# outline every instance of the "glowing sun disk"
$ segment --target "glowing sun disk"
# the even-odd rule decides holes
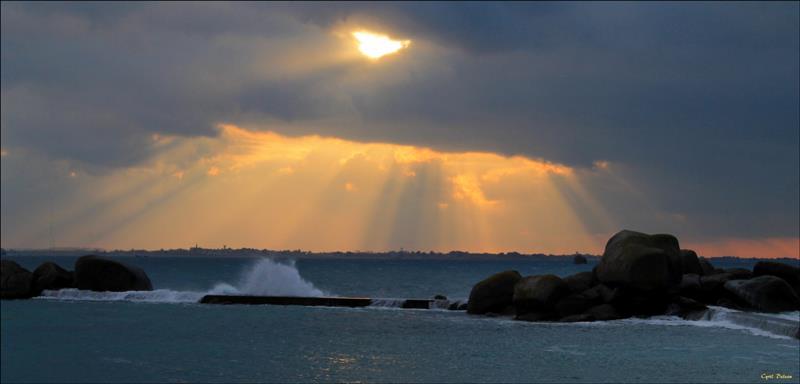
[[[387,36],[361,31],[353,32],[353,35],[359,43],[359,50],[365,55],[373,59],[377,59],[381,57],[398,51],[409,46],[410,44],[410,40],[392,40]]]

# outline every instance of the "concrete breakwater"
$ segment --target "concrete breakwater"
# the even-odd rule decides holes
[[[348,307],[360,307],[377,306],[394,307],[408,309],[427,309],[440,308],[433,299],[398,299],[394,300],[353,297],[307,297],[285,296],[260,296],[238,295],[206,295],[200,299],[200,303],[205,304],[219,304],[226,305],[235,304],[258,305],[288,305],[311,306]]]

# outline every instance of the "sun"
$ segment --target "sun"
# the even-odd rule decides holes
[[[383,56],[394,53],[409,46],[411,42],[410,40],[393,40],[385,35],[376,34],[364,31],[358,31],[351,33],[359,43],[359,50],[366,56],[372,59],[377,59]]]

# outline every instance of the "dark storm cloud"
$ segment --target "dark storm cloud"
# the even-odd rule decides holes
[[[21,4],[2,3],[2,144],[39,150],[54,157],[110,167],[133,165],[148,157],[150,134],[213,135],[216,122],[282,121],[269,128],[288,134],[314,133],[355,139],[400,142],[454,150],[482,150],[529,156],[586,168],[599,159],[621,164],[655,205],[668,212],[694,215],[694,224],[706,235],[798,236],[800,88],[800,5],[796,3],[465,3],[163,4]],[[281,56],[298,46],[322,47],[333,39],[328,32],[342,24],[375,29],[415,41],[409,52],[372,68],[338,64],[296,73],[297,60],[287,64]],[[641,222],[610,194],[603,199],[616,214],[632,223]],[[602,196],[602,184],[592,189]]]

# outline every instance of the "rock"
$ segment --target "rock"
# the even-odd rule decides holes
[[[691,273],[693,274],[684,274],[678,291],[680,295],[697,300],[703,301],[704,293],[705,293],[702,289],[701,280],[701,276]]]
[[[597,320],[602,321],[613,320],[623,318],[612,305],[608,304],[603,304],[601,305],[595,306],[586,311],[586,315],[590,315]]]
[[[551,311],[558,300],[570,293],[569,289],[562,279],[555,275],[549,274],[545,275],[528,276],[518,281],[514,288],[513,299],[513,305],[518,315],[525,314],[531,312]]]
[[[602,302],[594,298],[590,298],[582,294],[572,294],[564,297],[555,304],[555,309],[559,316],[563,317],[583,313],[589,308]]]
[[[683,249],[681,250],[682,268],[682,274],[694,274],[701,275],[703,274],[703,270],[697,255],[693,250]]]
[[[732,280],[733,275],[726,273],[721,273],[712,275],[705,275],[700,277],[700,291],[693,294],[689,291],[681,290],[680,294],[705,303],[719,305],[729,307],[736,300],[735,296],[724,288],[725,283]],[[720,304],[720,299],[725,299],[722,304]],[[740,308],[742,305],[736,305],[736,308]]]
[[[730,280],[746,280],[752,278],[754,274],[750,270],[742,268],[727,268],[729,269],[724,269],[724,273],[730,275]]]
[[[724,288],[754,308],[767,312],[778,312],[800,310],[800,300],[790,285],[785,281],[780,278],[768,275],[764,275],[748,280],[730,280],[724,284]]]
[[[720,274],[706,275],[700,277],[701,286],[703,290],[712,291],[717,289],[721,289],[724,284],[732,278],[732,275],[725,273]]]
[[[494,312],[499,313],[504,311],[506,307],[512,305],[515,284],[522,278],[518,271],[511,270],[498,273],[491,276],[473,286],[469,298],[467,311],[471,314],[484,314],[490,312]]]
[[[532,312],[524,314],[518,314],[514,319],[516,320],[533,322],[546,321],[550,321],[558,319],[555,313],[551,312]]]
[[[449,299],[445,296],[440,294],[438,294],[433,297],[434,300],[447,300]]]
[[[610,303],[618,300],[619,297],[621,297],[621,288],[611,288],[603,284],[599,284],[581,293],[588,299],[598,301],[604,303]]]
[[[753,268],[753,275],[756,277],[766,275],[776,276],[791,284],[800,282],[800,267],[794,266],[788,264],[770,261],[758,261]]]
[[[702,257],[701,256],[698,260],[701,267],[702,272],[701,275],[711,275],[715,273],[715,269],[711,263],[706,258]]]
[[[113,260],[93,255],[88,255],[79,258],[75,264],[75,286],[79,289],[83,290],[102,291],[151,291],[153,288],[149,278],[142,269]]]
[[[24,299],[32,297],[31,289],[32,277],[32,273],[13,261],[4,259],[0,261],[0,299]]]
[[[800,268],[788,264],[770,261],[758,261],[753,268],[753,277],[768,275],[779,277],[791,285],[794,289],[796,294],[800,297]]]
[[[589,314],[575,314],[577,315],[572,315],[564,317],[563,317],[557,321],[561,322],[591,322],[596,320],[593,315]]]
[[[674,236],[665,234],[651,235],[627,230],[623,230],[614,235],[608,242],[596,271],[598,281],[608,285],[616,285],[629,287],[644,291],[666,289],[679,284],[682,276],[682,259],[678,241]]]
[[[40,295],[43,290],[57,290],[65,288],[74,288],[74,278],[73,273],[64,269],[58,265],[52,262],[45,262],[34,270],[32,278],[32,291],[34,295]]]
[[[576,264],[587,264],[587,260],[585,256],[578,254],[576,254],[573,258],[573,263]]]
[[[670,300],[669,295],[665,292],[647,292],[629,289],[622,289],[617,299],[611,302],[617,311],[625,316],[649,317],[666,313]]]
[[[579,293],[584,291],[597,284],[596,283],[592,272],[581,272],[564,278],[562,279],[567,285],[572,293]]]
[[[698,311],[703,311],[709,308],[707,306],[693,299],[681,296],[678,296],[670,303],[665,314],[673,316],[679,316],[685,318],[690,315]]]

